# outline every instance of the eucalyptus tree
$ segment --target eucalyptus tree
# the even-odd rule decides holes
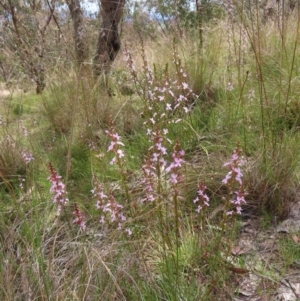
[[[104,72],[107,73],[110,69],[111,65],[115,59],[120,48],[121,44],[119,33],[119,26],[124,10],[125,0],[101,0],[100,5],[101,25],[99,29],[98,38],[95,54],[93,60],[95,75],[98,76]],[[87,32],[84,25],[84,22],[82,6],[80,0],[66,0],[66,4],[68,5],[73,23],[74,34],[75,50],[78,65],[81,65],[85,62],[89,55],[88,53],[89,49],[86,45],[86,38]]]
[[[81,5],[80,0],[66,0],[66,3],[69,9],[71,17],[73,24],[73,36],[75,49],[76,59],[77,63],[80,65],[86,61],[88,59],[89,51],[88,43],[86,42],[86,38],[87,34],[84,21],[83,11]]]
[[[125,0],[101,0],[101,13],[102,21],[100,30],[98,35],[98,39],[96,51],[94,58],[94,66],[95,74],[99,75],[103,72],[108,72],[113,61],[114,61],[121,46],[120,36],[118,28],[124,11]]]

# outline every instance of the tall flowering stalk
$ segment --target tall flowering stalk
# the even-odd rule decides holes
[[[111,141],[109,146],[107,152],[111,152],[115,155],[114,156],[110,162],[111,165],[113,165],[117,164],[121,169],[123,168],[123,164],[122,159],[124,156],[124,152],[122,148],[124,145],[121,141],[121,137],[116,133],[112,121],[110,121],[110,130],[106,130],[106,133],[109,137]]]
[[[153,145],[149,149],[148,155],[144,162],[142,169],[143,173],[143,180],[145,197],[142,201],[148,201],[152,202],[158,198],[159,200],[162,190],[162,174],[164,171],[165,175],[169,175],[169,184],[171,185],[173,193],[172,194],[173,197],[177,198],[179,191],[178,187],[183,180],[183,175],[181,169],[183,161],[183,157],[185,154],[184,150],[180,150],[180,144],[177,139],[172,156],[172,160],[169,164],[166,160],[167,153],[167,149],[164,145],[166,140],[170,142],[165,136],[169,131],[165,130],[164,129],[163,134],[160,130],[156,130],[156,131],[152,133],[150,139]]]
[[[144,189],[143,190],[145,196],[142,201],[145,202],[154,202],[156,198],[156,192],[155,185],[156,175],[155,168],[152,163],[153,163],[153,160],[151,160],[151,156],[149,152],[144,162],[144,164],[142,167],[143,176],[142,181]]]
[[[209,207],[210,205],[210,200],[208,196],[205,192],[205,191],[207,188],[207,186],[202,182],[201,181],[198,185],[197,196],[193,201],[193,202],[198,204],[198,206],[196,210],[197,213],[199,214],[205,207]]]
[[[183,181],[183,176],[181,168],[184,161],[183,158],[185,154],[185,150],[180,150],[180,144],[178,139],[174,147],[174,151],[172,155],[172,161],[168,167],[166,168],[166,172],[171,174],[170,175],[170,179],[169,181],[173,189],[173,194],[176,199],[179,193],[178,185]]]
[[[179,242],[180,234],[180,224],[179,197],[178,199],[179,193],[179,185],[183,180],[182,166],[183,162],[183,158],[185,154],[184,150],[180,150],[180,145],[179,140],[177,140],[174,147],[174,151],[172,155],[172,161],[166,169],[166,173],[170,175],[169,182],[173,190],[172,194],[172,198],[174,209],[174,213],[175,231],[176,235],[175,237],[176,251],[176,255],[174,258],[176,274],[176,282],[179,278],[179,256],[180,240]]]
[[[226,212],[225,210],[226,215],[231,215],[238,214],[240,215],[242,211],[242,205],[246,203],[245,198],[247,194],[244,187],[243,178],[243,174],[241,170],[241,167],[243,163],[242,150],[238,144],[234,151],[230,160],[224,164],[224,167],[227,167],[229,170],[225,177],[221,182],[228,187],[229,193],[229,198],[226,199]]]
[[[73,214],[75,217],[74,221],[73,219],[73,224],[77,224],[80,228],[80,229],[85,230],[86,228],[86,219],[85,215],[81,212],[76,202],[74,205],[74,210]]]
[[[206,208],[210,206],[210,199],[208,195],[206,193],[207,186],[201,181],[198,185],[197,196],[193,201],[193,203],[197,204],[198,206],[196,210],[199,216],[201,230],[203,227],[203,221],[205,221],[205,216],[206,218],[205,211],[206,213]]]
[[[138,81],[137,73],[134,62],[132,58],[132,56],[129,50],[128,49],[127,45],[125,43],[124,51],[125,61],[128,67],[130,73],[131,79],[137,87]]]
[[[174,62],[176,69],[176,79],[172,80],[170,77],[167,66],[163,71],[163,75],[158,76],[156,70],[152,70],[142,46],[142,57],[143,61],[142,74],[139,76],[135,68],[133,59],[127,47],[125,47],[125,58],[131,77],[139,95],[144,102],[144,109],[142,116],[146,119],[144,123],[145,126],[153,131],[156,127],[164,128],[166,124],[177,122],[180,120],[177,116],[175,119],[175,112],[179,113],[183,112],[185,114],[189,112],[192,105],[191,100],[197,97],[187,83],[187,75],[184,71],[178,54],[176,50],[174,50]]]
[[[174,147],[174,151],[172,155],[172,161],[168,167],[166,168],[166,172],[170,174],[170,178],[169,181],[173,190],[173,194],[174,214],[175,218],[176,234],[176,238],[177,250],[178,252],[179,243],[178,239],[179,235],[179,206],[178,202],[179,190],[179,185],[183,180],[183,174],[181,169],[182,167],[183,161],[184,163],[183,158],[185,154],[185,150],[180,150],[180,144],[178,139]]]
[[[58,208],[57,209],[57,216],[59,216],[63,207],[69,202],[68,198],[67,197],[67,192],[66,192],[64,183],[61,180],[61,176],[58,175],[51,162],[49,164],[50,173],[50,177],[48,179],[52,184],[50,191],[54,196],[53,198],[53,202],[57,204]]]
[[[160,169],[166,167],[167,163],[164,158],[167,153],[167,150],[163,143],[164,141],[164,136],[161,131],[157,129],[156,131],[151,133],[151,138],[150,138],[153,144],[149,149],[149,150],[152,154],[152,163],[158,167]]]
[[[174,82],[174,86],[175,84],[178,92],[179,90],[179,96],[175,97],[175,102],[174,111],[178,109],[178,108],[182,108],[185,113],[189,113],[190,112],[190,108],[195,104],[188,99],[195,99],[198,97],[197,96],[190,87],[187,82],[187,75],[184,71],[182,65],[181,60],[175,47],[174,48],[173,55],[174,59],[173,61],[175,65],[176,69],[177,80]]]
[[[28,137],[28,133],[27,128],[23,125],[25,124],[21,123],[21,129],[24,137],[27,138]]]
[[[125,164],[125,154],[123,149],[124,145],[121,141],[121,137],[116,133],[112,119],[110,121],[110,130],[106,130],[106,133],[109,137],[111,141],[109,146],[107,152],[111,152],[115,155],[114,156],[110,162],[111,165],[115,165],[118,166],[120,173],[122,177],[122,181],[123,187],[125,191],[125,195],[128,203],[130,200],[130,196],[127,179],[127,174]]]
[[[162,172],[166,169],[167,163],[165,157],[167,154],[167,150],[164,144],[164,135],[159,129],[155,130],[157,131],[149,132],[152,145],[149,149],[149,157],[145,163],[144,168],[144,173],[146,172],[145,167],[152,171],[148,176],[149,176],[148,180],[153,180],[153,183],[156,196],[156,199],[160,200],[162,192]]]
[[[96,202],[96,208],[101,212],[100,221],[101,224],[116,224],[118,230],[121,230],[126,219],[126,218],[123,212],[123,206],[116,202],[115,198],[112,193],[107,194],[105,193],[103,184],[98,181],[97,177],[94,177],[94,187],[92,191],[93,197]],[[124,230],[131,236],[131,231],[128,227]]]

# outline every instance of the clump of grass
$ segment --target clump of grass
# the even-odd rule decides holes
[[[18,147],[12,137],[7,136],[7,137],[2,140],[0,148],[1,154],[0,153],[1,166],[0,170],[1,174],[1,180],[5,182],[8,182],[16,180],[17,175],[24,175],[26,171],[26,165],[24,161],[22,159],[20,146]]]
[[[247,180],[247,185],[250,197],[249,202],[249,206],[252,207],[252,213],[257,213],[266,211],[282,219],[288,216],[291,205],[292,204],[297,201],[297,193],[299,185],[297,180],[299,158],[297,148],[298,134],[292,136],[288,135],[286,137],[282,137],[280,144],[276,149],[270,149],[265,156],[265,162],[263,155],[257,156],[257,159],[248,162],[249,168],[246,174]]]
[[[43,101],[44,111],[45,116],[48,120],[52,128],[56,134],[60,135],[69,133],[71,129],[72,123],[72,117],[74,117],[72,114],[72,105],[75,101],[76,98],[75,93],[73,86],[74,86],[74,82],[69,79],[69,83],[64,82],[64,85],[60,85],[54,84],[51,87],[51,92],[45,97]]]

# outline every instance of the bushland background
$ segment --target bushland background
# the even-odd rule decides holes
[[[167,0],[130,2],[116,1],[87,2],[73,0],[59,1],[28,1],[0,0],[0,74],[1,78],[0,113],[0,300],[287,300],[298,300],[300,295],[299,181],[300,71],[299,49],[300,1],[201,1]]]

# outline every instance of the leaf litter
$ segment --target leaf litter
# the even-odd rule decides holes
[[[232,300],[237,301],[300,301],[300,258],[296,257],[292,265],[284,268],[282,263],[283,259],[280,256],[280,247],[279,243],[280,239],[287,236],[296,247],[300,245],[300,202],[292,205],[289,217],[278,225],[274,225],[266,230],[261,230],[259,219],[252,219],[247,221],[242,224],[238,241],[231,249],[231,257],[226,260],[233,262],[235,258],[240,258],[244,264],[245,269],[250,273],[235,273],[239,276],[238,285]]]

